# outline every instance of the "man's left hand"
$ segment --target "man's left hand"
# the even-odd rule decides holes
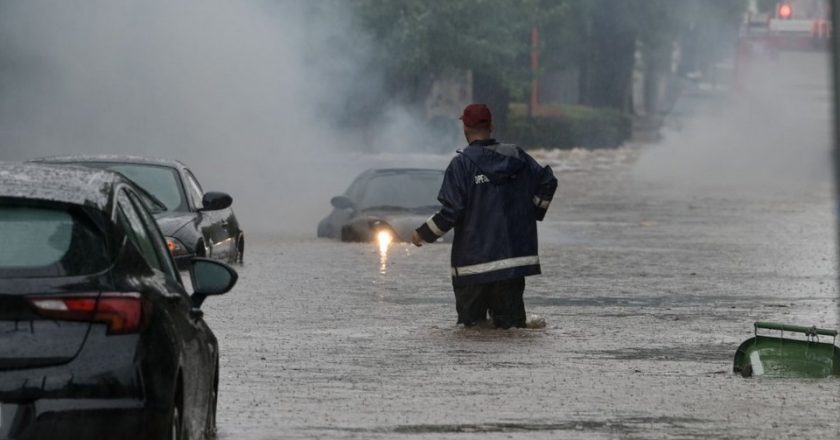
[[[423,239],[422,239],[417,231],[414,231],[412,235],[411,241],[415,246],[420,247],[423,245]]]

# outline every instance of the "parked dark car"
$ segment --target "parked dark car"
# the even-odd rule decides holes
[[[231,208],[232,199],[228,194],[220,192],[204,192],[196,177],[185,165],[178,161],[126,156],[78,156],[40,158],[38,162],[70,164],[106,169],[118,172],[129,178],[159,202],[152,212],[167,240],[167,245],[174,257],[179,268],[184,269],[193,256],[205,257],[240,263],[244,260],[245,236]]]
[[[380,169],[368,170],[357,177],[348,188],[344,195],[333,197],[331,203],[334,208],[332,212],[317,225],[317,237],[335,238],[344,241],[373,241],[381,230],[389,232],[394,240],[408,242],[414,230],[441,208],[437,198],[443,179],[443,170],[401,168],[401,169]],[[451,233],[443,237],[443,241],[451,241]]]
[[[219,358],[217,340],[203,318],[200,306],[207,296],[225,293],[237,282],[236,272],[221,262],[197,257],[189,263],[194,294],[188,295],[158,227],[136,186],[122,175],[109,171],[41,164],[0,164],[0,309],[0,439],[197,439],[211,436],[215,429]]]

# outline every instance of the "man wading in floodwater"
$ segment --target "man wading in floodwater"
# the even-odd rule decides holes
[[[550,167],[542,167],[521,148],[510,144],[501,144],[491,137],[493,126],[490,110],[483,104],[471,104],[465,108],[461,117],[465,136],[469,145],[449,163],[438,198],[443,207],[415,231],[411,242],[420,247],[423,241],[433,242],[455,227],[451,258],[453,283],[459,324],[473,326],[487,319],[488,311],[495,326],[501,328],[526,327],[526,317],[523,298],[526,276],[540,274],[536,221],[543,219],[557,186],[557,181]]]

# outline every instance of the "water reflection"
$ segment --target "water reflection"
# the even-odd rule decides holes
[[[385,274],[387,270],[387,253],[390,245],[393,241],[393,236],[391,232],[386,230],[382,230],[377,233],[376,237],[379,248],[380,260],[380,273]]]

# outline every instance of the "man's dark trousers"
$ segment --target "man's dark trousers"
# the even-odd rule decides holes
[[[489,312],[495,326],[500,328],[521,327],[526,327],[526,316],[523,298],[525,283],[524,276],[507,280],[458,287],[454,288],[458,318],[458,323],[467,326],[473,326],[487,319],[487,313]]]

